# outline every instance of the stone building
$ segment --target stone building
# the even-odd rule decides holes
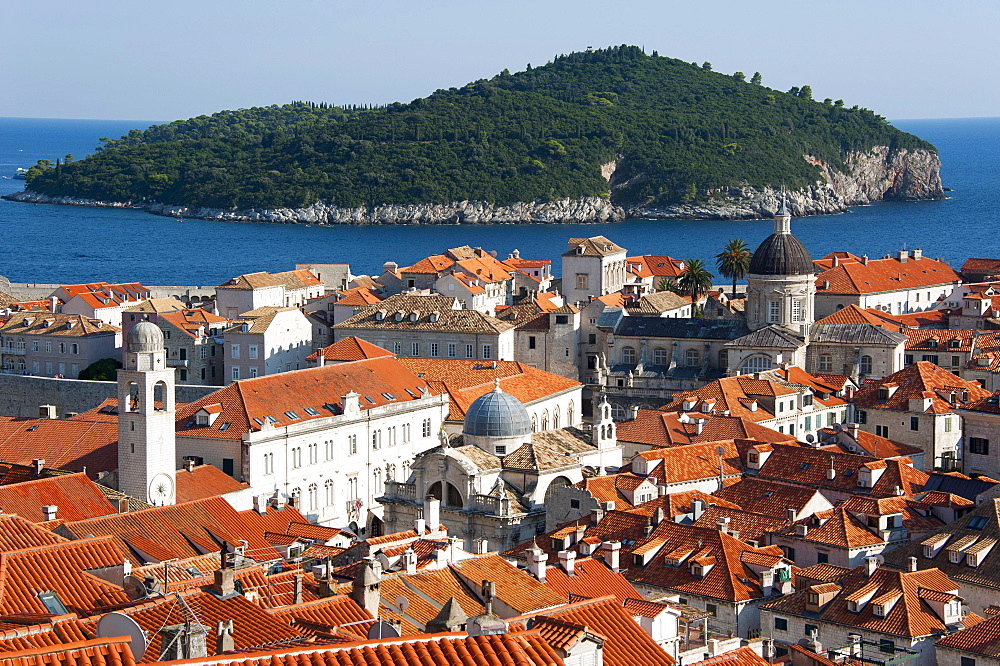
[[[307,366],[307,358],[313,351],[312,326],[309,319],[296,307],[276,307],[266,306],[241,314],[224,330],[224,348],[225,382],[237,381],[242,378],[250,378],[301,369]]]
[[[531,418],[525,408],[515,397],[501,391],[498,384],[493,391],[478,398],[467,410],[461,436],[452,440],[444,438],[439,446],[419,455],[411,467],[411,477],[404,481],[387,483],[383,502],[389,529],[410,524],[417,518],[426,496],[441,500],[440,520],[450,533],[463,539],[469,549],[475,540],[484,538],[504,551],[545,530],[546,500],[558,489],[581,481],[585,475],[593,475],[621,465],[621,452],[614,437],[614,426],[607,409],[589,432],[574,428],[533,432]]]
[[[589,302],[591,296],[601,296],[621,291],[628,277],[628,271],[626,259],[627,251],[601,235],[589,238],[570,238],[568,251],[562,254],[562,291],[568,303],[572,304]]]
[[[121,329],[100,319],[95,319],[76,314],[32,313],[14,313],[8,321],[0,326],[0,348],[3,371],[12,374],[29,374],[39,376],[61,376],[76,380],[80,371],[97,361],[104,359],[119,359],[121,354]]]
[[[177,382],[182,384],[221,385],[225,384],[223,333],[229,321],[202,308],[160,313],[157,317],[156,323],[164,334],[167,366],[177,368]]]

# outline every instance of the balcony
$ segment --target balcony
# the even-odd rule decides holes
[[[387,481],[385,484],[385,497],[389,499],[416,502],[416,494],[416,488],[415,484],[411,484],[393,481]]]
[[[168,367],[181,368],[185,368],[189,367],[189,359],[170,359],[168,358],[166,362]]]

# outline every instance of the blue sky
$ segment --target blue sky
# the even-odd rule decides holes
[[[914,0],[774,0],[740,1],[608,0],[398,1],[280,0],[174,0],[157,4],[140,0],[19,0],[5,4],[2,13],[0,116],[169,120],[230,109],[302,99],[335,103],[382,103],[408,100],[509,69],[542,64],[558,53],[626,43],[688,61],[711,61],[718,72],[762,72],[765,85],[782,90],[809,83],[816,98],[841,98],[892,118],[1000,116],[1000,79],[994,71],[1000,59],[1000,2],[971,0],[949,3]]]

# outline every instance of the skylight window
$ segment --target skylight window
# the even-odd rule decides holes
[[[971,519],[968,525],[969,529],[982,530],[988,521],[986,517],[980,516],[976,516]]]
[[[39,592],[37,596],[49,613],[56,615],[64,615],[70,612],[60,599],[57,593],[53,591],[47,591],[45,592]]]
[[[387,392],[383,392],[382,395],[386,400],[394,400],[396,399],[394,395],[390,393]]]
[[[270,423],[275,424],[279,423],[279,422],[277,418],[271,415],[265,415],[265,417]]]
[[[258,424],[258,425],[263,426],[263,420],[258,417],[253,417],[253,421]]]
[[[32,432],[36,430],[40,426],[36,425],[34,425],[27,428],[27,432]]]
[[[373,405],[376,404],[374,399],[369,396],[365,396],[365,400],[369,403]]]
[[[414,398],[418,397],[417,396],[416,393],[412,390],[408,388],[405,389],[405,390],[407,394]]]
[[[855,470],[853,469],[848,469],[844,470],[843,475],[844,477],[848,477],[853,475]]]
[[[774,491],[773,490],[769,490],[764,493],[764,498],[769,498],[773,497],[774,493]]]
[[[800,467],[800,471],[807,471],[811,467],[811,463],[807,462],[806,463],[802,463]]]
[[[318,416],[319,412],[315,409],[310,407],[306,407],[305,406],[304,411],[307,415],[314,416]]]
[[[294,411],[290,410],[284,412],[285,415],[290,419],[295,420],[300,418]]]
[[[323,407],[328,410],[332,413],[336,413],[338,411],[337,410],[336,406],[329,403],[327,403],[323,405]]]
[[[220,431],[224,431],[228,430],[231,425],[231,423],[229,422],[225,422],[220,425],[219,430]]]

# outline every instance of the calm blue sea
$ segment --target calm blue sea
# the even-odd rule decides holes
[[[664,254],[680,258],[704,258],[709,265],[727,238],[743,238],[753,247],[772,231],[772,222],[634,221],[605,225],[332,227],[214,222],[195,220],[180,222],[140,211],[25,204],[0,200],[0,228],[3,240],[0,273],[13,281],[68,283],[90,281],[140,281],[147,284],[214,285],[242,272],[287,270],[298,262],[350,263],[355,273],[373,273],[388,259],[405,266],[427,255],[464,244],[496,250],[503,256],[517,247],[525,257],[553,259],[555,271],[568,237],[603,234],[635,254]],[[1000,118],[897,121],[893,124],[934,143],[941,150],[943,183],[952,190],[945,201],[879,204],[855,209],[846,214],[793,220],[793,230],[816,258],[836,249],[877,257],[903,248],[922,248],[927,256],[944,258],[957,267],[969,256],[1000,257],[996,231],[1000,196]],[[77,160],[92,152],[101,136],[117,137],[133,128],[146,128],[150,122],[0,118],[0,177],[0,195],[23,188],[23,182],[10,179],[16,167],[31,167],[39,158],[55,159],[71,152]]]

